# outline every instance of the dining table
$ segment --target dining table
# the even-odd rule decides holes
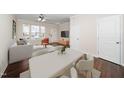
[[[29,60],[29,65],[30,77],[33,78],[54,78],[58,77],[63,74],[65,74],[63,73],[71,68],[69,67],[72,67],[74,63],[80,59],[82,57],[83,53],[80,51],[75,50],[70,48],[67,48],[64,53],[60,53],[62,52],[59,50],[55,50],[57,51],[51,52],[46,54],[33,57],[30,59]]]

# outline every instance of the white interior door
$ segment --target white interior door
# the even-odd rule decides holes
[[[80,39],[79,41],[80,37],[80,26],[76,26],[78,25],[74,26],[71,26],[70,37],[70,46],[71,48],[76,50],[80,50],[79,43],[80,45]]]
[[[120,40],[121,26],[121,17],[120,15],[116,15],[114,16],[107,17],[105,18],[101,18],[98,23],[98,52],[100,57],[115,63],[120,64],[121,62],[121,51],[120,42],[121,38]]]

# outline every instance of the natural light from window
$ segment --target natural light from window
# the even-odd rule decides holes
[[[43,37],[44,37],[45,33],[45,27],[44,26],[34,25],[27,24],[23,24],[23,37],[28,40],[29,39],[39,39]]]
[[[29,39],[30,37],[30,25],[26,24],[23,24],[23,37],[24,35],[25,39]]]
[[[31,39],[36,39],[40,38],[40,31],[39,26],[33,25],[31,25]]]

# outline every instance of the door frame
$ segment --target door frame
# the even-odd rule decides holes
[[[119,16],[120,18],[120,64],[118,65],[123,65],[124,67],[124,61],[123,63],[124,59],[124,41],[123,43],[124,39],[124,34],[123,36],[124,32],[124,25],[123,27],[124,23],[123,20],[124,22],[124,16],[122,15],[111,15],[114,16]],[[97,21],[97,57],[100,57],[99,52],[99,25],[100,19],[105,18],[107,18],[105,17],[101,17],[103,18],[98,18]],[[107,16],[107,17],[111,17],[112,16]]]

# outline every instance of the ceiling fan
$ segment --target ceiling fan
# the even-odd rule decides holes
[[[45,16],[42,14],[41,13],[37,20],[40,22],[42,22],[46,21]]]

